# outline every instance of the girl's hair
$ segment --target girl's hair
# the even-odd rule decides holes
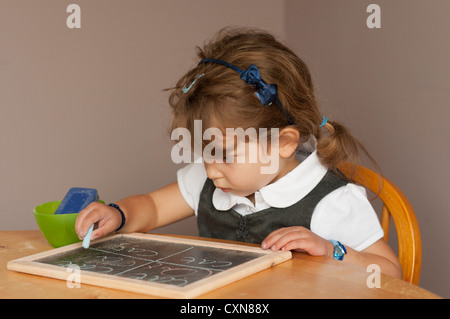
[[[223,60],[244,70],[253,64],[257,66],[265,83],[277,84],[278,90],[278,98],[284,108],[293,118],[295,127],[299,132],[301,137],[308,138],[311,134],[317,138],[317,154],[322,164],[332,170],[336,170],[341,162],[360,163],[360,150],[372,160],[369,154],[344,126],[334,121],[329,121],[321,128],[323,118],[319,111],[309,70],[303,61],[288,47],[276,40],[274,36],[262,30],[235,28],[224,28],[210,41],[197,51],[198,62],[206,58]],[[202,120],[203,127],[213,126],[221,128],[268,128],[284,128],[290,124],[282,112],[274,105],[264,106],[255,94],[256,88],[244,82],[235,71],[225,66],[213,63],[201,63],[181,77],[169,98],[169,102],[173,110],[172,129],[183,127],[194,133],[194,120]]]

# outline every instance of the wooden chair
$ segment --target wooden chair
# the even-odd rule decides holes
[[[353,167],[347,163],[339,166],[339,170],[356,183],[360,184],[370,190],[380,198],[383,203],[381,222],[382,227],[384,231],[384,240],[388,240],[389,233],[390,217],[392,217],[396,228],[398,240],[398,257],[403,269],[403,280],[418,285],[420,277],[421,265],[421,240],[419,226],[413,210],[408,200],[400,189],[393,183],[386,178],[380,176],[373,171],[362,166]]]

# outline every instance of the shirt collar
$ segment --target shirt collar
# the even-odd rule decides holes
[[[315,151],[301,163],[287,174],[275,182],[264,187],[259,190],[262,199],[268,206],[280,208],[288,207],[296,203],[308,194],[317,185],[327,172],[327,168],[321,164]],[[224,193],[219,189],[215,189],[212,200],[215,208],[223,211],[228,210],[239,204],[243,204],[254,207],[252,203],[248,198],[229,193]]]

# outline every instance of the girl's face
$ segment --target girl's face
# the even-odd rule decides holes
[[[213,180],[215,186],[225,192],[230,192],[236,195],[247,197],[253,194],[258,190],[274,181],[276,174],[260,174],[260,167],[259,163],[204,163],[206,170],[207,176]]]
[[[263,187],[275,181],[284,174],[284,162],[281,162],[276,148],[278,147],[277,143],[266,145],[255,140],[245,141],[234,141],[227,142],[225,139],[217,138],[204,148],[203,161],[207,175],[213,181],[215,186],[225,192],[230,192],[236,195],[247,197],[251,196],[257,191]],[[214,159],[204,152],[209,149],[214,151]]]

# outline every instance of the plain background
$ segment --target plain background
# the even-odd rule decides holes
[[[32,213],[33,207],[44,202],[62,199],[69,188],[75,186],[97,188],[102,199],[108,202],[133,194],[149,192],[174,181],[180,165],[173,164],[169,155],[172,145],[169,137],[170,111],[164,89],[173,86],[181,75],[195,63],[195,48],[224,26],[231,25],[259,27],[270,31],[292,47],[310,67],[323,114],[348,126],[376,158],[384,173],[403,190],[415,210],[421,229],[423,248],[421,286],[446,298],[450,297],[449,250],[450,234],[447,230],[450,224],[448,186],[450,176],[447,165],[450,154],[448,121],[450,94],[450,2],[446,0],[311,1],[223,0],[120,1],[0,0],[0,230],[38,229]],[[197,235],[195,217],[158,230],[168,233]],[[71,2],[81,6],[81,30],[66,27],[67,7]],[[381,6],[381,29],[368,29],[366,7],[373,2]]]

